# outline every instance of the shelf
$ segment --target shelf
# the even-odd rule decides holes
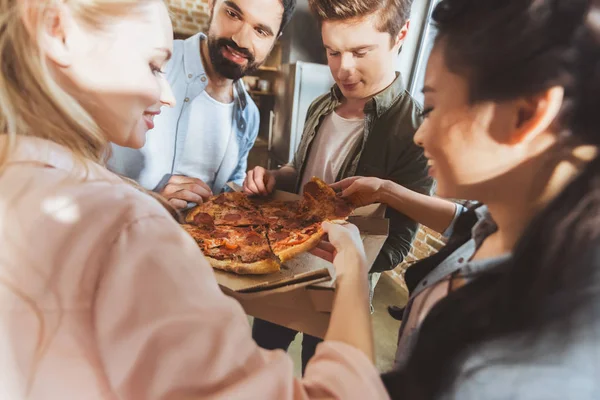
[[[264,92],[255,90],[251,90],[248,92],[252,95],[267,96],[274,96],[275,94],[276,93],[270,92]]]
[[[278,72],[279,72],[279,69],[276,67],[274,67],[262,66],[257,69],[260,71]]]
[[[257,137],[257,138],[254,145],[255,148],[267,148],[268,146],[268,141],[260,137]]]

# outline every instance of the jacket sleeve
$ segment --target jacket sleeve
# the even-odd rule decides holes
[[[423,149],[414,143],[414,135],[422,121],[418,107],[414,106],[410,114],[410,119],[405,120],[405,130],[409,131],[402,134],[403,141],[393,148],[398,149],[398,153],[391,171],[386,178],[396,183],[419,193],[430,195],[434,192],[434,181],[428,174],[427,160],[424,155]],[[418,223],[401,213],[388,207],[386,216],[390,221],[390,234],[372,268],[371,272],[381,272],[395,268],[410,251],[414,238],[419,227]]]
[[[118,398],[155,400],[210,399],[388,399],[377,370],[362,352],[343,343],[326,341],[319,346],[302,379],[294,378],[292,359],[282,351],[269,351],[259,348],[253,340],[247,317],[239,303],[223,294],[219,288],[212,269],[191,237],[172,220],[161,216],[146,216],[135,220],[122,229],[107,255],[95,295],[93,321],[97,347],[108,383]]]
[[[371,272],[381,272],[395,268],[404,258],[409,253],[415,236],[419,226],[418,223],[401,213],[388,207],[385,217],[390,219],[390,234],[384,245],[373,266]],[[434,183],[433,179],[428,176],[427,169],[427,163],[422,150],[414,144],[408,147],[399,158],[400,162],[396,167],[389,179],[400,185],[417,192],[424,194],[431,195],[433,190]]]

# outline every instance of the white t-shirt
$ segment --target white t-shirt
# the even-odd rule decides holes
[[[203,91],[191,103],[189,127],[182,156],[176,166],[173,174],[189,176],[200,179],[211,187],[221,164],[233,132],[233,115],[234,103],[224,104],[212,98],[207,92]]]
[[[329,184],[334,183],[341,167],[346,158],[363,135],[365,122],[363,118],[350,120],[340,117],[335,111],[325,117],[321,126],[311,146],[310,154],[308,156],[302,180],[302,188],[314,175]]]

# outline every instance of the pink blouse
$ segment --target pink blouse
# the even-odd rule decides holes
[[[278,399],[373,399],[388,398],[375,367],[362,352],[343,343],[327,341],[320,345],[302,380],[294,379],[292,361],[283,351],[266,351],[259,348],[252,339],[246,315],[238,303],[221,292],[209,266],[195,243],[155,200],[123,183],[105,168],[90,162],[78,163],[70,151],[52,142],[33,138],[21,138],[7,165],[0,173],[0,398],[5,399]],[[0,152],[6,145],[6,137],[0,135]]]

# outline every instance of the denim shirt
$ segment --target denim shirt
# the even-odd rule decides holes
[[[398,337],[398,346],[395,361],[395,368],[401,368],[406,362],[418,337],[419,325],[408,330],[407,325],[415,300],[427,289],[435,286],[452,274],[457,273],[466,277],[478,272],[492,268],[507,260],[511,254],[474,261],[469,261],[486,238],[496,231],[497,227],[488,211],[486,206],[481,206],[475,210],[478,222],[472,227],[472,238],[457,249],[418,283],[416,287],[411,293],[409,300],[405,308]],[[458,215],[466,209],[460,205],[457,209],[452,225],[454,225]]]
[[[600,302],[592,301],[586,308],[577,312],[570,322],[571,330],[570,335],[564,335],[551,328],[538,332],[535,340],[519,335],[511,335],[476,344],[469,348],[458,370],[458,375],[453,385],[436,398],[440,400],[491,400],[514,399],[525,400],[600,399],[600,323]],[[477,222],[473,227],[471,239],[458,248],[440,264],[419,282],[413,290],[405,311],[399,337],[407,335],[405,323],[411,311],[411,307],[418,296],[454,272],[466,277],[494,268],[510,258],[511,254],[473,261],[468,261],[486,238],[497,229],[486,207],[476,208]],[[398,350],[395,368],[404,367],[419,334],[418,327]],[[596,260],[600,261],[600,253],[596,252]]]
[[[193,100],[205,90],[208,83],[208,77],[205,71],[200,53],[200,40],[206,40],[205,34],[199,33],[183,41],[177,39],[174,43],[173,55],[166,68],[166,76],[171,86],[177,105],[172,108],[163,107],[160,115],[155,118],[155,128],[147,133],[146,144],[139,150],[131,149],[113,145],[113,154],[108,163],[110,169],[137,181],[144,187],[151,190],[160,190],[176,170],[186,143],[186,136],[190,134],[188,124],[190,117],[190,106]],[[234,86],[234,136],[236,140],[230,140],[223,161],[218,169],[214,182],[206,182],[216,194],[224,190],[227,182],[232,181],[241,185],[245,179],[248,154],[257,137],[259,125],[259,110],[246,91],[242,81],[235,81]]]

